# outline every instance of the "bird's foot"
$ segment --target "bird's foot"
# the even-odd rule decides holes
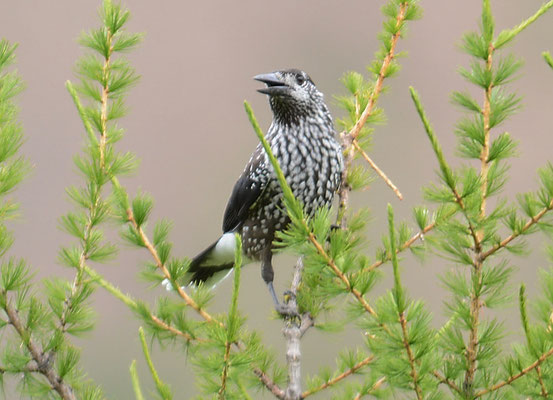
[[[268,288],[274,303],[275,311],[282,316],[291,318],[294,317],[299,317],[299,314],[297,310],[296,297],[294,293],[288,290],[284,292],[284,303],[280,303],[276,295],[272,282],[267,282]]]
[[[300,316],[297,310],[297,307],[292,307],[289,305],[280,303],[275,305],[275,311],[280,315],[284,317],[293,318],[297,317],[298,319]]]
[[[300,317],[299,313],[297,309],[296,296],[292,291],[286,290],[283,295],[284,299],[284,304],[277,302],[275,305],[275,309],[281,316],[286,317]]]

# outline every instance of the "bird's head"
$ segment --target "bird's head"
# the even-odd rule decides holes
[[[319,92],[312,80],[305,72],[297,69],[288,69],[286,70],[281,70],[266,74],[261,74],[254,77],[254,79],[265,83],[267,87],[257,90],[261,93],[268,94],[271,107],[276,117],[285,121],[294,121],[302,117],[328,112],[321,92]]]

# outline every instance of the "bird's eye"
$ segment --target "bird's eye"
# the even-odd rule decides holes
[[[296,80],[299,85],[303,85],[305,83],[305,79],[302,75],[298,75],[296,78]]]

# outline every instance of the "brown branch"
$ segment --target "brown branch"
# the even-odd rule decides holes
[[[489,163],[490,139],[491,96],[492,96],[493,83],[490,83],[485,92],[484,101],[484,106],[482,112],[483,117],[484,141],[480,155],[481,165],[481,177],[482,181],[481,186],[481,198],[482,198],[480,210],[481,217],[484,217],[486,213],[486,204],[488,180]],[[486,70],[491,73],[492,67],[492,57],[494,49],[493,44],[490,42],[488,49],[488,56],[486,62]]]
[[[364,298],[362,294],[356,289],[352,287],[350,281],[341,270],[337,267],[335,263],[317,240],[312,232],[309,232],[309,240],[315,247],[319,253],[325,260],[325,261],[331,268],[335,274],[344,284],[349,292],[351,292],[358,301],[368,313],[376,317],[377,314]],[[306,223],[305,226],[308,228]]]
[[[47,379],[50,384],[52,389],[56,391],[63,400],[75,400],[77,399],[71,386],[62,380],[64,379],[58,375],[54,369],[53,365],[53,360],[54,354],[50,352],[45,353],[39,345],[35,343],[30,334],[25,328],[16,309],[11,306],[8,301],[5,293],[3,293],[5,303],[3,308],[7,315],[10,323],[14,328],[22,340],[29,352],[37,367],[36,371],[43,375]]]
[[[473,390],[472,387],[477,367],[478,345],[478,332],[480,316],[480,310],[483,304],[480,300],[480,296],[476,294],[476,285],[480,286],[482,281],[482,269],[483,265],[482,250],[480,243],[485,233],[482,230],[475,232],[469,220],[468,222],[475,244],[475,258],[473,264],[474,267],[471,272],[473,285],[470,296],[471,296],[470,308],[471,326],[468,346],[466,349],[466,358],[468,367],[465,375],[464,386],[471,394]],[[485,219],[486,213],[486,205],[489,165],[488,161],[490,142],[490,127],[491,99],[493,83],[490,83],[486,90],[484,98],[484,106],[482,111],[484,128],[484,141],[480,157],[481,163],[481,170],[480,174],[482,182],[481,187],[481,196],[480,217]],[[494,49],[491,42],[488,48],[488,56],[486,62],[486,70],[491,73],[492,67],[492,57]]]
[[[363,394],[359,393],[354,397],[354,400],[359,400],[361,399],[363,395],[367,395],[372,393],[372,392],[376,390],[385,383],[386,379],[385,377],[382,377],[376,381],[367,391],[367,392]]]
[[[411,372],[410,375],[412,379],[414,387],[415,392],[418,400],[423,400],[422,390],[418,382],[418,374],[417,374],[414,356],[410,345],[408,341],[407,324],[404,313],[402,311],[399,315],[400,324],[402,329],[403,344],[408,356],[408,360],[411,368]]]
[[[534,369],[538,367],[548,358],[553,355],[553,347],[550,350],[543,354],[534,362],[516,374],[513,375],[506,379],[506,380],[496,384],[489,388],[480,391],[475,394],[474,398],[480,397],[486,394],[497,390],[505,386],[510,384],[514,381],[524,376]]]
[[[356,149],[375,171],[385,182],[394,192],[399,199],[403,201],[403,196],[397,187],[386,175],[372,160],[368,155],[361,147],[358,143],[357,140],[353,140],[353,145]]]
[[[229,367],[230,351],[230,350],[232,343],[227,341],[225,345],[224,361],[224,365],[221,378],[221,386],[218,393],[218,398],[222,400],[226,399],[225,398],[226,383],[227,381]]]
[[[414,235],[409,239],[401,245],[399,247],[396,251],[396,255],[403,251],[409,248],[418,240],[422,238],[425,234],[433,229],[437,225],[436,220],[425,227],[425,228]],[[359,272],[369,271],[369,272],[379,267],[386,262],[391,261],[391,255],[387,255],[385,259],[379,260],[375,262],[371,265],[365,269],[364,269]]]
[[[542,217],[544,217],[547,212],[553,210],[553,199],[547,207],[543,208],[540,212],[533,217],[529,219],[519,232],[513,233],[499,243],[495,245],[491,248],[481,254],[481,259],[484,260],[491,255],[492,255],[499,250],[506,247],[509,243],[528,230],[534,225],[538,223]]]
[[[301,396],[301,400],[313,394],[323,390],[336,384],[351,375],[355,373],[359,370],[373,361],[374,357],[375,356],[371,355],[337,376],[335,378],[328,380],[316,388],[303,392]]]
[[[106,84],[102,87],[101,104],[101,127],[99,148],[100,152],[100,167],[103,171],[105,167],[105,149],[107,141],[108,100],[109,90],[108,81],[109,83],[110,65],[110,61],[113,49],[112,44],[112,40],[113,36],[108,27],[107,31],[108,53],[102,68],[103,80]]]
[[[150,314],[151,319],[157,326],[170,332],[177,336],[180,336],[189,341],[206,342],[206,340],[201,338],[196,337],[192,337],[191,335],[176,328],[175,327],[168,324],[155,315],[154,314]]]
[[[540,384],[541,390],[541,395],[542,397],[547,398],[548,397],[548,393],[544,383],[542,373],[541,368],[542,367],[538,366],[536,368],[536,373],[538,377],[538,380]]]
[[[285,400],[285,392],[268,376],[259,368],[253,368],[253,372],[270,392],[276,397],[281,400]]]
[[[408,249],[419,239],[423,239],[424,235],[436,227],[438,223],[437,221],[433,221],[411,237],[398,247],[395,254],[398,254]],[[362,269],[359,271],[352,274],[352,277],[356,277],[360,273],[373,271],[381,266],[385,263],[391,260],[391,254],[387,254],[385,258],[380,260],[375,261],[374,263],[367,267]],[[448,218],[455,214],[458,211],[454,210],[442,218]]]
[[[438,371],[435,370],[431,372],[433,376],[437,378],[439,382],[447,385],[452,390],[460,394],[463,394],[463,391],[451,380],[441,375]]]

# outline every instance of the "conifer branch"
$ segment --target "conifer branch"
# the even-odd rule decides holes
[[[128,220],[137,232],[145,247],[150,253],[156,264],[166,279],[172,282],[178,294],[186,303],[189,306],[193,309],[203,318],[208,322],[218,324],[219,326],[223,326],[222,322],[216,319],[198,305],[186,292],[182,287],[174,282],[170,273],[165,265],[161,260],[155,246],[150,241],[148,237],[142,228],[137,222],[134,216],[132,209],[129,207],[126,211]]]
[[[412,236],[407,240],[400,245],[396,250],[396,255],[408,249],[415,244],[418,240],[423,239],[424,235],[434,229],[439,223],[436,220],[426,225],[426,226],[421,230]],[[392,257],[391,253],[387,253],[383,258],[374,262],[367,267],[353,273],[351,278],[355,278],[359,274],[365,272],[370,272],[378,268],[387,262],[391,261]],[[445,215],[442,219],[446,220],[447,219],[455,214],[458,210],[452,210]]]
[[[84,266],[84,270],[94,281],[96,283],[105,289],[115,297],[119,299],[133,311],[138,312],[139,308],[137,303],[131,296],[127,295],[104,278],[96,271],[85,264]],[[164,321],[154,314],[149,312],[149,316],[152,322],[162,329],[182,338],[189,342],[195,341],[200,342],[205,342],[206,340],[202,338],[192,336],[188,333],[180,330]]]
[[[141,390],[140,383],[138,375],[136,368],[136,360],[133,360],[129,369],[129,370],[131,377],[132,382],[133,390],[135,394],[136,400],[145,400]]]
[[[309,396],[325,389],[329,387],[333,386],[349,376],[354,374],[364,367],[370,364],[374,359],[374,355],[372,355],[367,357],[353,366],[347,370],[338,375],[334,378],[328,380],[319,386],[313,389],[306,391],[302,393],[301,398],[304,399]]]
[[[526,232],[541,220],[549,211],[553,210],[553,199],[549,204],[537,213],[534,217],[530,218],[520,230],[513,233],[504,239],[499,243],[496,244],[488,250],[483,252],[480,256],[482,261],[486,259],[490,256],[497,252],[497,251],[507,247],[509,243],[518,237]]]
[[[484,128],[484,140],[480,157],[481,165],[481,170],[480,174],[481,178],[481,197],[480,216],[485,218],[486,210],[486,205],[488,181],[489,161],[488,161],[490,149],[490,124],[491,104],[491,100],[493,85],[493,81],[491,81],[485,91],[484,100],[484,106],[482,112]],[[492,55],[494,50],[492,42],[488,47],[488,56],[486,62],[486,71],[491,74],[493,60]]]
[[[400,279],[399,266],[396,249],[396,244],[394,216],[392,206],[388,203],[388,216],[389,232],[394,279],[394,287],[393,291],[395,302],[395,306],[398,314],[402,335],[402,342],[407,354],[411,370],[410,376],[411,376],[414,390],[418,400],[422,400],[423,398],[422,390],[419,384],[419,376],[416,367],[416,362],[410,343],[405,314],[406,306],[405,297]]]
[[[139,234],[146,247],[154,259],[157,266],[168,280],[172,279],[165,265],[162,263],[156,250],[143,230],[135,221],[133,211],[127,203],[126,213],[129,221]],[[90,137],[96,138],[92,127],[86,116],[83,106],[71,82],[67,81],[66,86],[72,98],[87,132]],[[93,270],[85,266],[87,272],[91,277],[96,278],[101,285],[133,309],[136,309],[136,303],[133,307],[131,302],[127,301],[122,293],[118,293],[116,288],[104,279]],[[174,285],[177,287],[177,292],[181,298],[207,321],[211,323],[214,319],[205,310],[201,310],[191,297],[178,285]],[[157,325],[189,340],[194,339],[189,335],[174,328],[164,323],[159,318],[152,314],[152,319]],[[111,179],[112,184],[116,190],[122,190],[121,186],[117,178],[112,176]],[[102,97],[102,99],[107,100],[107,98]]]
[[[463,394],[463,392],[455,383],[455,382],[447,378],[440,374],[437,370],[433,370],[431,373],[439,382],[445,384],[452,390],[458,393],[459,394]]]
[[[364,393],[358,393],[354,398],[354,400],[359,400],[363,397],[362,396],[371,394],[373,392],[378,389],[386,382],[386,378],[385,377],[381,377]]]
[[[517,373],[511,376],[505,380],[498,383],[490,387],[491,388],[484,389],[474,394],[474,398],[479,398],[488,393],[493,392],[507,385],[509,385],[514,381],[524,376],[530,372],[534,369],[538,367],[547,359],[553,355],[553,348],[552,348],[541,355],[538,359],[528,366]]]
[[[519,307],[521,316],[521,320],[524,332],[526,337],[527,343],[528,348],[534,357],[537,357],[537,352],[534,346],[534,342],[531,335],[527,313],[526,304],[525,285],[521,284],[519,292]],[[548,393],[543,380],[543,375],[541,370],[541,366],[537,366],[535,370],[537,375],[541,390],[541,396],[547,399]]]
[[[344,152],[344,170],[342,176],[342,186],[339,191],[339,201],[340,207],[338,224],[343,228],[345,227],[345,211],[348,205],[350,187],[346,184],[347,180],[347,175],[351,167],[355,154],[355,150],[361,149],[357,141],[358,136],[369,118],[373,113],[376,102],[383,89],[383,84],[384,80],[388,75],[389,69],[395,57],[395,49],[402,32],[401,27],[405,21],[407,10],[409,6],[408,2],[403,2],[400,6],[399,12],[396,18],[396,32],[392,35],[387,53],[383,61],[377,78],[368,100],[367,104],[363,111],[350,131],[346,135],[341,135]],[[397,188],[376,165],[367,155],[366,159],[370,164],[392,189],[397,196],[402,200],[402,196]],[[356,101],[357,111],[359,102]]]
[[[408,360],[411,368],[411,375],[417,399],[422,400],[423,398],[422,391],[418,381],[418,374],[416,368],[416,362],[410,345],[408,339],[407,323],[406,321],[404,312],[399,313],[399,319],[402,331],[402,337],[403,345],[406,351],[408,356]]]
[[[103,78],[101,88],[102,93],[100,103],[100,142],[98,143],[100,155],[100,167],[105,174],[109,176],[114,187],[117,191],[121,189],[118,179],[107,171],[105,163],[105,150],[108,132],[108,102],[110,94],[109,80],[111,67],[110,64],[113,51],[113,33],[106,25],[106,50],[102,70]],[[143,230],[134,217],[133,210],[129,206],[126,210],[128,220],[136,230],[144,244],[154,259],[157,266],[162,272],[166,278],[174,283],[169,272],[166,267],[162,262],[156,250]],[[200,308],[197,304],[179,285],[175,285],[177,293],[184,301],[207,321],[211,322],[215,321],[213,317],[204,310]],[[86,130],[90,133],[91,127],[78,97],[72,87],[69,81],[66,85],[70,92],[81,116],[85,116],[83,120]],[[221,326],[221,322],[217,321]]]
[[[18,311],[7,301],[7,295],[4,291],[1,295],[3,297],[2,306],[8,318],[9,322],[14,328],[17,333],[28,350],[33,360],[36,364],[36,372],[38,372],[46,378],[50,384],[52,389],[56,391],[63,400],[77,400],[72,387],[59,376],[54,369],[53,362],[54,353],[50,352],[44,352],[42,348],[33,339],[31,333],[27,331],[20,317]]]
[[[472,286],[470,294],[470,319],[471,319],[468,345],[465,354],[467,362],[467,368],[464,381],[464,389],[469,393],[473,393],[473,384],[477,367],[479,339],[478,336],[480,320],[480,311],[483,303],[480,299],[480,295],[477,286],[481,285],[483,264],[482,253],[480,242],[484,236],[485,232],[481,230],[474,235],[475,251],[473,267],[471,271],[472,279]],[[483,133],[484,135],[480,157],[481,164],[480,177],[481,182],[480,205],[480,218],[484,219],[486,216],[486,202],[488,194],[489,152],[490,154],[490,134],[491,126],[490,122],[491,114],[491,102],[492,90],[494,86],[493,79],[490,79],[484,94],[484,105],[482,110],[483,126]],[[491,8],[489,0],[484,0],[482,14],[482,38],[488,42],[485,68],[487,72],[491,77],[492,71],[494,46],[493,45],[493,21],[491,13]]]
[[[501,31],[493,44],[494,48],[498,49],[506,44],[516,37],[516,36],[534,22],[548,10],[553,7],[553,0],[551,0],[542,5],[535,14],[525,20],[518,25],[511,29]]]
[[[401,29],[399,29],[405,21],[406,12],[409,5],[406,1],[400,4],[400,11],[396,18],[396,26],[397,32],[392,36],[389,49],[384,59],[377,79],[367,104],[360,117],[348,134],[352,140],[356,140],[369,117],[372,115],[377,100],[383,88],[383,82],[387,75],[390,65],[395,57],[395,48],[398,41],[401,36]],[[351,164],[351,159],[349,161]]]
[[[317,251],[324,259],[326,263],[332,270],[335,274],[342,282],[347,290],[352,294],[366,311],[373,316],[376,317],[377,315],[375,311],[366,300],[363,296],[357,289],[352,286],[348,278],[336,265],[334,261],[328,254],[324,249],[322,245],[318,242],[314,235],[309,229],[304,220],[305,227],[309,232],[308,236],[308,240],[313,244]]]
[[[105,168],[105,155],[107,135],[108,107],[108,97],[110,93],[109,81],[110,73],[110,65],[113,49],[112,42],[113,34],[110,29],[106,26],[106,32],[107,52],[103,66],[102,71],[104,85],[102,86],[101,105],[101,113],[100,117],[101,123],[99,148],[100,156],[100,168],[104,170]]]
[[[253,368],[253,372],[258,378],[263,385],[276,397],[281,400],[285,400],[285,391],[278,386],[272,379],[259,368]]]
[[[409,249],[417,240],[422,239],[424,235],[436,227],[437,223],[435,220],[423,228],[422,230],[413,235],[412,237],[400,245],[396,250],[396,254],[398,254],[405,250]],[[372,271],[376,269],[385,263],[392,260],[392,254],[387,254],[386,257],[380,260],[376,261],[368,267],[359,272]],[[452,215],[456,212],[451,212],[450,215]]]
[[[142,348],[147,364],[157,389],[159,395],[165,400],[171,400],[172,396],[171,392],[169,388],[160,378],[154,365],[149,352],[144,332],[142,327],[139,327],[139,335]]]
[[[218,393],[218,397],[220,400],[224,400],[225,398],[225,393],[229,368],[230,351],[232,344],[232,343],[227,341],[225,344],[225,347],[223,363],[224,363],[222,372],[221,377],[221,386]]]
[[[414,88],[410,87],[411,96],[417,110],[437,158],[440,168],[442,174],[442,178],[452,193],[455,202],[461,210],[467,222],[469,231],[474,243],[474,249],[477,253],[481,251],[480,239],[472,222],[467,212],[464,201],[457,188],[452,170],[446,160],[436,135],[427,117],[421,102],[420,97]]]
[[[73,300],[78,293],[82,288],[83,276],[87,261],[90,255],[89,241],[92,232],[94,215],[97,213],[97,209],[101,200],[101,186],[98,184],[95,201],[86,212],[86,216],[87,220],[83,229],[82,238],[80,241],[81,249],[74,279],[71,285],[71,290],[64,300],[62,313],[59,319],[61,331],[64,333],[68,330],[67,323],[67,318],[73,307],[74,307]]]

